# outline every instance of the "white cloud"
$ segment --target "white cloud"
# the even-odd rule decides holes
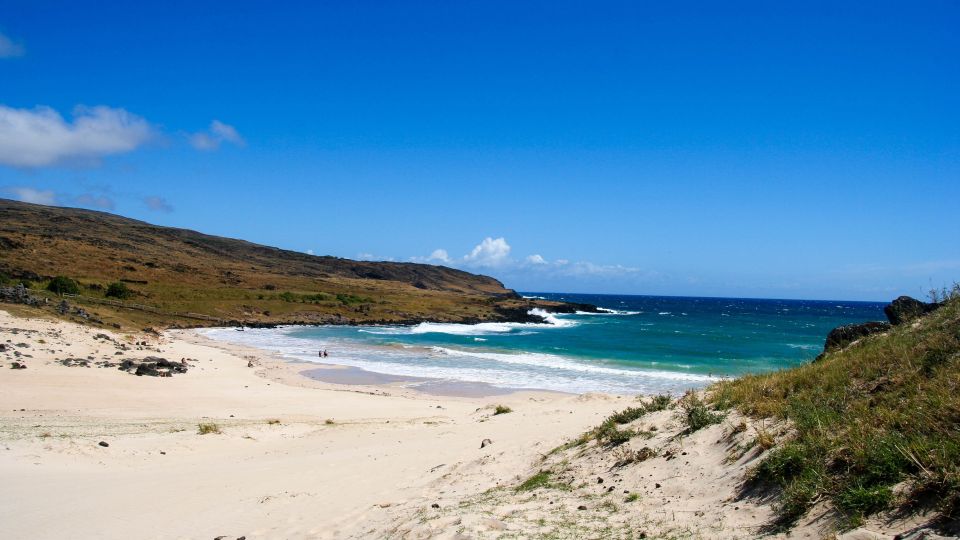
[[[132,151],[153,137],[153,129],[145,120],[122,109],[103,106],[91,107],[77,106],[73,112],[73,123],[68,122],[54,109],[47,107],[39,107],[32,109],[19,109],[0,105],[0,164],[22,167],[41,167],[72,159],[97,159],[104,156]]]
[[[464,256],[463,260],[467,265],[478,266],[495,267],[503,265],[509,261],[509,256],[511,248],[503,237],[495,238],[487,237],[481,243],[474,247],[470,254]]]
[[[147,196],[142,200],[148,209],[154,211],[169,213],[173,211],[172,205],[164,198],[157,196]]]
[[[307,251],[306,249],[306,254],[310,255],[314,255],[314,251],[312,249],[308,249]]]
[[[39,190],[28,187],[11,187],[4,190],[10,193],[19,200],[23,202],[46,205],[56,205],[56,196],[54,192],[50,190]]]
[[[450,258],[447,251],[443,249],[435,249],[427,259],[429,261],[439,261],[445,263],[451,262]]]
[[[13,41],[8,37],[1,33],[0,34],[0,58],[7,58],[23,56],[25,50],[22,45]]]
[[[496,272],[496,276],[522,281],[548,283],[555,283],[559,280],[596,281],[608,282],[622,280],[645,282],[663,278],[659,273],[641,268],[616,264],[598,264],[587,261],[572,261],[568,259],[557,259],[551,262],[539,254],[532,254],[520,259],[510,258],[512,249],[505,238],[487,237],[463,257],[451,257],[445,249],[437,249],[428,257],[411,257],[409,261],[423,263],[441,263],[449,266],[470,269],[484,268]]]
[[[218,149],[223,142],[228,142],[237,146],[245,146],[245,141],[234,127],[214,119],[209,126],[208,131],[194,133],[187,136],[190,143],[195,149],[206,151],[210,151]]]

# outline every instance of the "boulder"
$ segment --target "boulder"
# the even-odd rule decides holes
[[[842,349],[851,343],[868,335],[886,331],[891,328],[891,324],[884,322],[872,321],[867,323],[844,325],[836,328],[829,333],[824,346],[824,352],[832,351]]]
[[[887,318],[891,324],[897,325],[909,322],[939,308],[941,304],[933,303],[926,303],[908,296],[900,296],[885,307],[884,312]]]

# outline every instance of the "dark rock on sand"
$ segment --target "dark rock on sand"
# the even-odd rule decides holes
[[[490,439],[483,439],[481,443],[481,449],[486,447],[487,446],[492,444],[492,440]]]
[[[99,446],[104,447],[109,447],[109,443],[108,443],[104,441],[100,441],[98,444]]]
[[[941,304],[935,303],[927,303],[920,301],[908,296],[900,296],[885,307],[884,312],[887,318],[891,324],[897,325],[909,322],[939,308]]]
[[[837,327],[828,334],[824,347],[824,352],[828,352],[841,349],[855,341],[869,335],[889,330],[891,327],[890,323],[875,321],[858,324],[853,324]]]
[[[25,369],[27,368],[26,364],[25,364],[21,362],[13,362],[11,366],[12,369]]]

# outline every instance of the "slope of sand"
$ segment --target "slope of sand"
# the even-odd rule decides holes
[[[597,425],[611,413],[639,404],[636,398],[593,394],[579,396],[528,391],[490,397],[436,397],[392,385],[346,386],[320,382],[299,373],[318,366],[283,361],[263,352],[210,341],[193,332],[120,335],[66,322],[15,317],[0,313],[0,431],[0,539],[279,538],[755,538],[765,534],[775,513],[769,496],[741,492],[744,474],[763,452],[755,445],[758,431],[783,432],[730,414],[722,423],[687,435],[675,409],[651,413],[626,426],[645,433],[616,448],[590,443],[557,448]],[[117,361],[148,356],[188,361],[189,372],[166,378],[133,375],[114,368],[64,366],[55,361],[70,358]],[[832,537],[832,517],[823,509],[806,517],[789,538]],[[549,471],[549,485],[522,492],[515,488],[539,471]],[[873,522],[876,531],[907,530],[910,524]],[[199,434],[199,424],[215,424],[221,433]],[[512,413],[493,415],[497,403],[512,407]],[[14,360],[27,364],[27,369],[9,369]],[[481,449],[482,439],[494,441]]]

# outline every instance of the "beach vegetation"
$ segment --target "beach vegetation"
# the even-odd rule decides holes
[[[267,420],[267,424],[270,425],[279,425],[281,422],[281,420],[276,418],[272,418]]]
[[[771,449],[775,444],[775,438],[773,434],[763,426],[757,426],[754,428],[756,435],[754,443],[765,451]]]
[[[74,280],[65,276],[56,276],[47,284],[46,289],[51,292],[58,295],[71,294],[75,295],[80,293],[79,284]]]
[[[752,418],[784,421],[789,428],[786,441],[775,447],[758,432],[758,444],[773,446],[750,474],[750,485],[764,485],[779,489],[779,520],[787,525],[803,515],[816,500],[827,499],[853,525],[869,515],[887,509],[936,509],[948,520],[960,517],[960,390],[960,297],[947,290],[947,298],[943,306],[912,324],[898,325],[888,332],[863,338],[856,346],[828,353],[818,361],[792,369],[717,383],[709,390],[710,402],[719,407],[733,407]]]
[[[199,423],[198,426],[198,434],[202,435],[211,434],[221,434],[222,432],[219,426],[215,423]]]
[[[680,401],[681,413],[681,418],[685,423],[687,427],[686,433],[692,433],[711,425],[720,423],[724,417],[723,413],[716,412],[710,409],[708,403],[704,401],[696,391],[688,391]]]
[[[571,486],[569,484],[556,480],[552,471],[548,470],[541,470],[536,473],[520,484],[514,490],[520,492],[532,491],[538,489],[553,489],[570,490]]]
[[[372,303],[373,299],[356,295],[354,294],[340,293],[335,296],[337,300],[344,305],[349,305],[365,303]]]
[[[674,400],[668,395],[658,395],[636,407],[630,407],[609,416],[598,426],[582,434],[578,437],[559,447],[555,451],[564,450],[584,445],[592,440],[596,440],[599,444],[610,447],[615,447],[625,443],[634,437],[642,435],[648,438],[652,436],[655,426],[648,431],[629,429],[620,429],[620,426],[626,425],[638,420],[648,413],[660,411],[670,407]]]
[[[512,408],[508,406],[502,405],[497,405],[494,410],[493,415],[497,415],[506,414],[513,412]]]

